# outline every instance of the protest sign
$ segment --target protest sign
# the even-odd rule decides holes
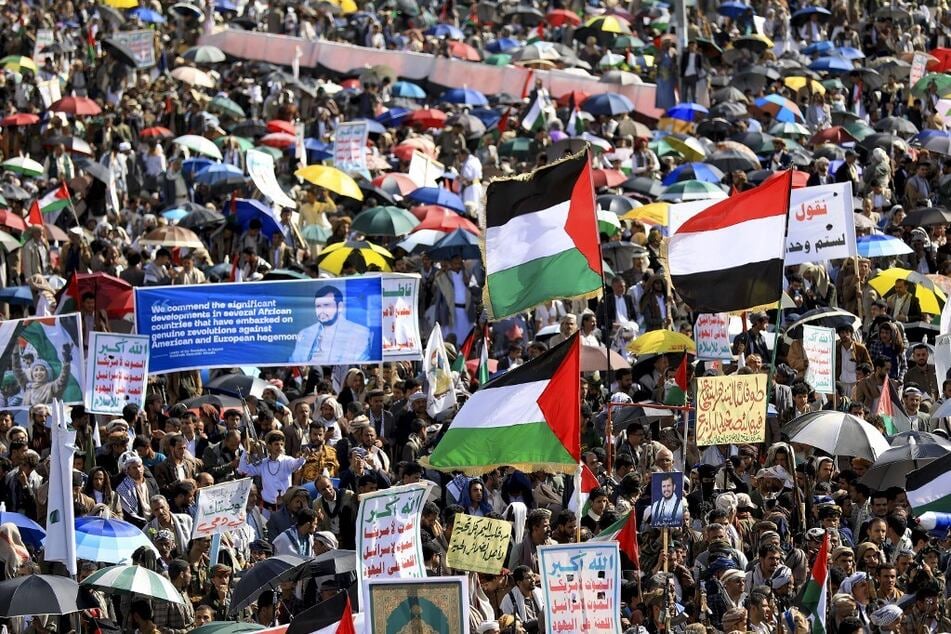
[[[694,338],[697,350],[697,360],[732,360],[732,351],[729,336],[730,315],[726,313],[720,313],[710,314],[699,314],[694,329]]]
[[[431,632],[468,634],[469,630],[468,578],[463,576],[448,576],[407,580],[399,579],[375,579],[367,582],[367,601],[364,605],[366,616],[366,631],[375,634],[403,634],[407,632]]]
[[[114,33],[111,39],[128,48],[133,55],[137,63],[137,68],[143,69],[155,66],[156,62],[155,47],[154,42],[155,32],[149,29],[139,29],[141,30],[123,31],[118,31]]]
[[[855,236],[851,182],[845,182],[791,190],[786,243],[785,264],[790,265],[857,256]]]
[[[367,169],[366,155],[366,144],[368,136],[368,124],[364,121],[354,121],[339,124],[335,130],[333,148],[334,166],[346,172],[361,172]]]
[[[45,49],[55,43],[55,33],[53,29],[49,29],[42,28],[36,30],[35,40],[32,58],[39,68],[45,65],[46,56],[44,53]]]
[[[417,274],[395,274],[387,273],[382,276],[382,350],[384,361],[403,360],[418,360],[422,358],[422,347],[420,339],[418,311],[418,294],[421,277]]]
[[[45,107],[49,108],[53,103],[61,98],[61,90],[60,81],[57,77],[46,81],[37,81],[36,84],[38,90]]]
[[[196,504],[197,509],[193,524],[191,538],[203,538],[227,532],[245,525],[247,513],[246,508],[252,482],[252,478],[244,478],[198,489]]]
[[[410,163],[407,173],[410,179],[420,187],[434,187],[438,186],[437,180],[445,171],[445,165],[418,151],[414,151]]]
[[[180,370],[251,365],[258,367],[296,365],[339,365],[380,362],[382,358],[381,305],[381,276],[369,275],[330,280],[323,279],[135,288],[135,312],[137,333],[151,336],[149,372],[153,374]]]
[[[590,631],[602,634],[620,634],[621,628],[619,618],[620,604],[620,579],[619,548],[617,543],[596,544],[589,541],[582,544],[567,544],[538,547],[539,569],[545,614],[545,631],[549,634]]]
[[[655,528],[662,527],[682,527],[685,507],[683,480],[683,473],[678,471],[670,472],[656,472],[651,474],[651,490],[650,525]]]
[[[932,59],[930,55],[924,52],[916,52],[913,56],[909,73],[909,81],[908,86],[913,87],[919,80],[925,76],[928,62]],[[909,90],[907,105],[912,106],[915,95]]]
[[[826,394],[834,394],[835,390],[834,361],[836,338],[835,329],[804,325],[802,343],[808,362],[808,366],[805,373],[805,380],[816,392]]]
[[[149,338],[145,336],[103,333],[93,331],[91,335],[87,355],[85,405],[87,412],[99,414],[121,415],[124,407],[128,404],[138,405],[140,409],[144,408],[149,350]]]
[[[706,377],[697,377],[696,416],[696,441],[698,446],[738,443],[754,443],[763,442],[765,436],[766,396],[767,378],[765,374],[753,374]]]
[[[489,574],[498,574],[502,569],[511,533],[511,525],[506,521],[463,514],[456,514],[452,535],[447,553],[446,562],[450,568]]]
[[[0,409],[26,409],[35,404],[47,404],[58,398],[68,404],[83,404],[83,346],[81,320],[78,312],[53,317],[13,320],[0,322],[0,368],[2,379],[0,383]]]
[[[248,173],[258,190],[277,205],[281,207],[296,208],[296,202],[288,196],[281,187],[276,178],[274,160],[272,156],[264,152],[249,148],[245,153],[245,157]]]

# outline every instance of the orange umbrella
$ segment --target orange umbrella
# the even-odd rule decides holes
[[[615,169],[592,169],[593,183],[595,188],[608,187],[617,187],[626,181],[628,177],[620,171]]]
[[[268,132],[286,133],[292,135],[296,135],[296,130],[293,124],[288,121],[276,119],[267,122],[266,127]]]
[[[426,108],[412,112],[405,120],[406,125],[417,126],[425,129],[436,128],[442,128],[445,124],[448,117],[445,113],[436,109]]]
[[[479,228],[469,220],[462,216],[450,210],[437,206],[430,206],[434,208],[431,209],[423,220],[413,231],[414,232],[424,229],[430,229],[447,232],[450,232],[456,229],[463,229],[477,236],[481,235]]]
[[[452,41],[449,43],[448,50],[450,56],[468,61],[480,62],[482,58],[478,51],[471,46],[460,41]]]

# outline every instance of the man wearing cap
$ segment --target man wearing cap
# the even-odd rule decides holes
[[[920,410],[923,395],[920,389],[914,385],[908,385],[908,381],[902,393],[902,402],[903,408],[908,417],[911,431],[929,431],[929,416]]]
[[[768,325],[768,317],[765,312],[759,311],[750,314],[750,327],[747,331],[740,334],[734,339],[734,349],[738,343],[744,343],[746,355],[755,354],[759,355],[761,359],[771,359],[771,353],[762,334],[766,329]]]
[[[295,525],[296,517],[299,512],[310,504],[310,495],[304,487],[292,486],[285,491],[282,498],[282,504],[279,509],[271,512],[266,525],[267,533],[272,539],[289,528]]]
[[[912,346],[912,362],[904,377],[904,384],[915,384],[924,392],[934,399],[940,396],[934,365],[929,364],[930,350],[926,344],[920,343]]]

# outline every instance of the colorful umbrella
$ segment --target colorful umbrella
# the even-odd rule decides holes
[[[389,251],[377,245],[364,240],[349,240],[345,242],[335,243],[325,248],[316,258],[316,262],[320,268],[339,276],[345,265],[349,259],[361,272],[365,272],[370,265],[374,265],[383,271],[390,271],[393,257]]]
[[[454,212],[439,206],[434,205],[429,207],[426,215],[413,231],[415,233],[419,231],[430,229],[446,232],[450,232],[459,229],[463,229],[475,235],[480,235],[481,233],[478,227],[468,219]]]
[[[370,236],[397,236],[409,234],[420,222],[413,214],[402,208],[391,206],[377,206],[361,212],[354,218],[351,228],[352,231],[357,231]]]
[[[38,73],[38,69],[37,65],[33,59],[29,57],[17,55],[10,55],[0,59],[0,66],[15,73],[22,74],[24,70],[31,71],[34,75]]]
[[[873,234],[866,236],[861,236],[857,238],[857,247],[859,255],[868,258],[898,256],[912,253],[913,251],[904,241],[896,237],[882,234]]]
[[[666,116],[683,121],[693,122],[707,114],[709,114],[709,110],[705,107],[699,104],[690,102],[686,102],[678,104],[666,111]]]
[[[296,170],[295,176],[337,194],[358,200],[363,200],[364,196],[356,182],[344,172],[336,168],[322,165],[312,165]]]
[[[715,184],[703,181],[695,180],[688,180],[678,182],[666,188],[663,194],[658,199],[662,201],[677,202],[686,202],[698,200],[715,200],[724,199],[728,197],[727,193],[719,186]]]
[[[941,313],[941,306],[947,299],[946,294],[935,285],[933,281],[921,274],[911,270],[896,268],[889,268],[870,280],[869,284],[879,293],[883,296],[891,295],[897,280],[903,280],[914,287],[914,296],[918,298],[922,312],[931,315],[937,315]]]
[[[426,92],[419,86],[413,83],[406,81],[398,81],[392,85],[391,92],[392,96],[396,97],[414,99],[424,99],[426,96]]]
[[[781,122],[804,122],[804,118],[800,109],[794,102],[778,94],[774,94],[759,98],[754,101],[754,106],[760,110],[771,114],[774,120]]]
[[[615,93],[604,93],[588,97],[581,105],[582,110],[596,116],[604,115],[611,116],[622,114],[633,111],[634,107],[632,103],[626,96]]]
[[[224,62],[226,60],[226,56],[222,50],[217,47],[208,45],[195,46],[186,50],[182,56],[185,59],[194,63],[199,63],[208,64]]]
[[[30,176],[35,177],[43,174],[44,170],[42,165],[28,157],[16,157],[7,160],[0,164],[5,169],[12,172],[26,176]]]
[[[707,163],[697,162],[691,162],[679,166],[666,175],[662,181],[662,185],[669,186],[675,183],[686,180],[695,180],[718,184],[721,183],[724,177],[724,173],[716,167]]]
[[[130,594],[150,597],[157,600],[185,605],[185,600],[180,593],[167,578],[142,566],[134,565],[118,565],[104,568],[95,572],[82,581],[81,585],[96,588],[108,593]]]
[[[160,126],[147,127],[140,132],[140,137],[146,138],[169,139],[173,137],[173,133],[167,128]]]
[[[466,259],[479,259],[481,255],[478,237],[470,232],[463,229],[456,229],[443,237],[435,243],[429,253],[430,257],[435,260],[449,260],[456,256]]]
[[[438,205],[463,213],[466,211],[465,206],[461,198],[456,194],[442,187],[421,187],[409,193],[406,198],[416,203],[432,205]]]
[[[75,518],[77,558],[104,563],[121,563],[131,560],[131,556],[138,548],[145,546],[154,551],[154,547],[144,533],[135,526],[122,520],[90,516]]]

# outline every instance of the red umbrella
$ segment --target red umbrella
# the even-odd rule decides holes
[[[936,58],[937,61],[932,61],[927,64],[927,69],[932,72],[944,72],[951,69],[951,49],[947,48],[937,48],[929,52],[929,54]]]
[[[592,171],[594,188],[609,187],[616,187],[625,182],[629,178],[617,169],[594,169]]]
[[[78,304],[85,293],[95,294],[96,310],[106,310],[109,317],[120,318],[132,310],[130,305],[130,310],[113,310],[113,303],[119,301],[120,295],[127,294],[131,305],[132,287],[128,282],[104,273],[94,273],[90,274],[76,274],[70,279],[65,292]]]
[[[450,56],[468,61],[478,62],[482,60],[481,56],[477,50],[471,46],[461,41],[451,41],[448,46],[448,51]]]
[[[288,121],[275,119],[267,122],[266,126],[267,132],[277,133],[281,132],[293,135],[296,135],[295,126]]]
[[[144,129],[140,134],[141,137],[148,138],[168,139],[173,137],[173,133],[167,128],[160,126],[155,126]]]
[[[120,292],[113,297],[106,309],[108,317],[119,319],[130,313],[134,312],[134,294],[132,289]]]
[[[50,106],[50,110],[58,112],[62,112],[77,115],[97,115],[101,113],[101,108],[91,99],[87,97],[79,97],[67,96],[55,102]]]
[[[418,187],[414,181],[406,174],[402,173],[390,173],[378,176],[371,181],[372,185],[390,193],[397,193],[403,197]]]
[[[360,84],[359,79],[355,78],[348,78],[350,79],[345,79],[340,82],[341,87],[345,89],[353,89],[360,90]]]
[[[67,242],[69,239],[65,231],[55,225],[48,223],[44,223],[44,231],[47,240],[57,242]]]
[[[481,235],[479,228],[469,220],[462,216],[447,209],[437,206],[431,206],[436,208],[428,212],[426,216],[423,220],[417,227],[413,229],[413,232],[423,229],[431,229],[439,231],[451,232],[457,229],[463,229],[475,235]]]
[[[0,209],[0,225],[19,231],[24,231],[27,229],[27,225],[22,217],[17,215],[8,209]]]
[[[414,111],[404,120],[407,125],[416,126],[426,129],[435,128],[443,128],[447,119],[447,115],[440,110],[427,108]]]
[[[274,132],[263,136],[260,140],[261,144],[277,148],[284,149],[288,148],[296,143],[296,137],[295,135],[282,132]]]
[[[829,143],[837,145],[847,142],[855,142],[856,140],[843,126],[833,126],[817,132],[807,141],[807,145],[819,145],[823,143]]]
[[[551,25],[557,27],[567,24],[574,26],[578,26],[582,23],[580,17],[572,11],[563,9],[556,9],[549,11],[546,15],[546,21]]]
[[[40,120],[37,115],[29,113],[15,113],[0,120],[0,125],[9,127],[18,126],[25,126],[37,124]]]
[[[440,214],[451,213],[455,213],[448,209],[439,205],[418,205],[410,208],[410,212],[422,222],[431,213]]]
[[[565,107],[570,107],[572,95],[574,98],[574,103],[577,107],[588,98],[591,94],[578,90],[573,90],[558,97],[556,101],[558,106]]]

